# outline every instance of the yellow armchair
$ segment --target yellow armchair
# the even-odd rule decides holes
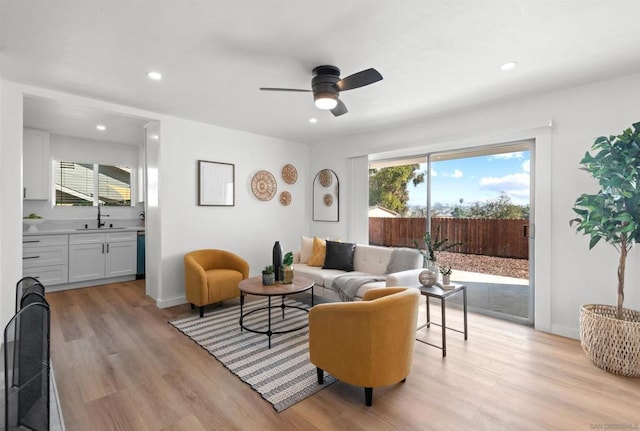
[[[204,306],[240,296],[240,292],[238,288],[238,282],[249,277],[249,264],[236,254],[224,250],[210,249],[204,249],[191,252],[184,256],[186,298],[193,308],[198,305],[201,318],[204,314]]]
[[[411,369],[413,359],[419,300],[420,295],[417,289],[397,287],[387,287],[368,290],[362,301],[322,304],[314,306],[309,312],[309,348],[310,360],[317,368],[318,383],[323,384],[324,370],[339,380],[352,385],[365,387],[365,404],[371,407],[373,388],[405,381]]]

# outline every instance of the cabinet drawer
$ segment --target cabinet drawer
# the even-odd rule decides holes
[[[31,236],[23,236],[23,249],[30,248],[45,246],[66,246],[68,243],[68,235],[35,235]]]
[[[137,231],[131,231],[129,232],[112,232],[106,234],[106,242],[114,242],[133,241],[137,241]]]
[[[69,234],[69,244],[71,245],[78,244],[105,243],[105,233],[84,233],[82,234]]]
[[[25,268],[23,271],[23,276],[30,276],[39,280],[45,287],[58,284],[64,284],[68,283],[68,265],[56,265],[54,266],[47,266],[32,268]]]
[[[44,266],[67,264],[68,262],[68,246],[56,246],[54,247],[46,247],[30,248],[23,250],[23,268],[30,268]]]

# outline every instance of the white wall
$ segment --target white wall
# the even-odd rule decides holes
[[[10,317],[11,310],[6,299],[9,297],[5,294],[5,290],[0,284],[0,298],[3,298],[0,302],[0,322],[3,328],[6,322]],[[3,126],[5,107],[3,88],[3,84],[0,73],[0,144],[4,141]],[[0,282],[3,278],[3,267],[2,263],[4,254],[4,247],[1,246],[4,242],[3,237],[4,232],[0,228]],[[4,172],[3,160],[4,160],[3,154],[4,150],[2,145],[0,145],[0,168],[3,168],[0,172]],[[3,175],[0,173],[0,196],[3,196],[4,192],[3,187],[5,183]],[[0,226],[2,226],[3,218],[3,212],[0,207]],[[1,340],[0,343],[4,343]]]
[[[160,156],[160,123],[156,121],[145,126],[145,136],[144,151],[146,184],[145,197],[145,266],[145,277],[146,293],[154,299],[159,297],[159,287],[162,281],[161,276],[161,217],[159,205],[159,180],[158,176]]]
[[[535,271],[536,287],[536,327],[566,336],[578,337],[579,305],[587,303],[615,304],[617,255],[611,246],[604,244],[589,252],[587,238],[576,234],[567,223],[574,215],[571,208],[579,193],[595,191],[597,185],[587,174],[579,170],[579,161],[597,136],[616,134],[640,119],[635,88],[640,88],[640,73],[584,86],[540,95],[431,118],[413,119],[403,126],[387,131],[363,134],[312,147],[310,171],[328,167],[334,169],[341,179],[342,190],[348,190],[345,161],[347,157],[379,153],[383,156],[394,156],[504,142],[514,138],[535,137],[543,147],[537,159],[536,186],[542,188],[550,184],[550,196],[536,196],[536,249],[537,259]],[[638,251],[634,250],[628,257],[625,307],[640,309],[640,267],[631,263],[638,260]],[[346,220],[341,217],[340,226],[332,226],[330,231],[346,234]],[[311,229],[324,232],[328,229],[314,222]],[[544,131],[549,119],[553,119],[553,127]]]
[[[113,165],[124,164],[135,168],[137,164],[138,154],[138,145],[131,145],[59,135],[50,134],[50,147],[51,157],[56,160],[90,163],[108,164]]]
[[[162,210],[162,290],[158,301],[160,306],[172,305],[184,302],[184,288],[183,255],[189,251],[204,248],[221,248],[237,253],[249,262],[251,275],[258,275],[263,267],[271,262],[272,246],[279,240],[285,252],[299,250],[301,234],[307,234],[308,224],[306,210],[311,201],[309,190],[313,177],[308,169],[309,150],[306,145],[174,118],[164,118],[161,125],[161,182],[160,206]],[[197,163],[198,159],[235,164],[235,207],[197,206]],[[278,188],[276,195],[271,201],[260,201],[251,193],[251,178],[258,170],[267,170],[275,176]],[[281,169],[288,163],[293,164],[298,170],[298,181],[290,186],[282,180]],[[292,194],[292,203],[285,207],[278,202],[278,195],[285,190]]]
[[[0,325],[2,330],[14,313],[15,303],[15,286],[22,274],[22,261],[21,257],[22,241],[22,105],[22,95],[0,81],[0,122],[1,126],[0,131]]]

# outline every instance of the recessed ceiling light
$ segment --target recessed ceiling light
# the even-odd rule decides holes
[[[500,66],[500,69],[504,71],[508,71],[514,69],[517,65],[517,63],[515,62],[507,62],[509,63],[505,63]]]
[[[315,118],[310,118],[309,121],[309,123],[313,123],[311,124],[317,123],[317,119]]]
[[[162,75],[158,72],[152,71],[147,72],[147,74],[148,77],[153,80],[160,80],[162,79]]]
[[[96,126],[96,129],[100,131],[104,131],[106,130],[106,126],[101,124],[100,124]]]

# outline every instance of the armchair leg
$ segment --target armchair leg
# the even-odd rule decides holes
[[[402,381],[401,379],[401,383],[405,383],[406,381],[406,376]]]
[[[324,371],[318,367],[316,367],[318,383],[321,384],[325,383],[324,382]]]
[[[365,395],[365,402],[366,406],[372,406],[372,396],[373,388],[369,387],[365,387],[364,389]]]
[[[192,303],[190,303],[191,309],[194,310],[195,309],[195,305]]]
[[[199,314],[201,318],[204,316],[204,306],[200,306],[199,309]]]

